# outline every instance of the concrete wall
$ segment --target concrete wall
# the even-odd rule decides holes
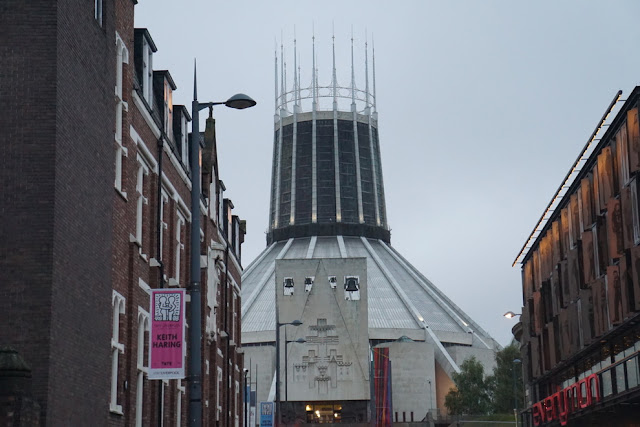
[[[275,364],[275,345],[262,345],[260,346],[252,346],[244,347],[244,365],[246,369],[250,369],[251,380],[252,384],[252,390],[256,390],[256,400],[257,402],[270,400],[269,395],[274,380]]]
[[[419,421],[425,418],[427,412],[432,411],[436,406],[436,377],[434,351],[433,345],[422,342],[393,342],[379,345],[375,348],[388,347],[391,361],[392,377],[392,394],[394,418],[397,412],[399,421],[403,420],[403,412],[407,421],[411,421],[411,415],[413,411],[414,421]]]
[[[463,346],[452,346],[447,348],[450,355],[459,366],[468,358],[474,357],[483,365],[485,376],[492,374],[496,365],[495,354],[495,350],[494,350]]]

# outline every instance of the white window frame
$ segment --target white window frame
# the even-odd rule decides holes
[[[125,314],[125,298],[120,294],[114,290],[112,294],[112,337],[111,341],[112,359],[111,381],[110,398],[110,412],[116,413],[122,415],[122,406],[118,404],[117,400],[118,382],[119,354],[124,354],[125,350],[124,344],[120,343],[120,316]]]
[[[219,188],[219,197],[217,201],[218,203],[218,226],[221,231],[226,235],[226,226],[224,223],[226,216],[224,212],[224,191],[222,187],[222,185],[218,184]]]
[[[143,75],[142,81],[143,91],[143,96],[148,106],[149,110],[153,110],[153,105],[152,101],[153,89],[152,91],[153,83],[153,53],[150,45],[146,37],[143,37],[143,47],[142,51],[143,71],[142,69]]]
[[[233,341],[237,343],[239,342],[238,338],[236,336],[237,312],[236,308],[237,306],[237,301],[238,297],[235,291],[233,293],[232,303],[233,305],[231,309],[232,309],[232,332],[231,336]]]
[[[182,255],[185,249],[184,244],[182,241],[182,233],[185,229],[186,223],[185,215],[178,208],[176,218],[176,232],[174,266],[174,279],[177,287],[181,282],[181,263],[183,258]]]
[[[172,90],[170,84],[165,76],[164,83],[164,98],[163,102],[164,104],[164,130],[166,134],[169,138],[173,140],[173,113]]]
[[[123,86],[124,64],[129,64],[129,54],[125,44],[116,31],[116,50],[117,54],[116,67],[116,82],[115,91],[116,103],[115,146],[115,177],[114,186],[126,200],[127,195],[122,189],[123,156],[128,156],[128,150],[124,147],[122,142],[123,128],[123,111],[128,111],[128,105],[123,98]]]
[[[183,112],[181,115],[181,152],[182,162],[188,170],[190,169],[189,156],[188,128],[187,127],[188,125],[186,116]]]
[[[103,26],[103,0],[94,0],[94,17],[101,27]]]
[[[176,427],[181,427],[182,409],[182,399],[186,392],[186,387],[182,385],[182,380],[178,379],[176,382],[177,395],[176,402]]]
[[[136,185],[137,202],[136,213],[136,233],[135,235],[136,241],[140,247],[140,252],[142,255],[143,231],[143,205],[148,204],[148,200],[144,195],[144,177],[149,175],[149,167],[143,159],[138,155],[139,168],[138,166]]]
[[[145,366],[145,362],[149,363],[146,356],[145,358],[145,346],[146,342],[145,337],[145,332],[150,332],[149,321],[150,318],[149,313],[140,307],[138,307],[138,329],[137,352],[137,374],[136,397],[136,416],[135,423],[136,427],[142,427],[143,423],[144,385],[144,381],[148,374],[148,366]]]
[[[217,381],[216,402],[216,419],[219,420],[219,416],[222,410],[220,399],[221,393],[223,374],[222,368],[218,366],[217,369]]]
[[[164,212],[165,206],[169,201],[169,197],[167,191],[163,188],[161,188],[161,198],[160,219],[161,229],[159,237],[160,254],[156,254],[158,255],[162,261],[162,254],[164,250],[163,243],[164,245],[164,233],[168,228],[168,224],[164,220]]]
[[[238,381],[235,381],[235,411],[234,415],[235,421],[235,427],[239,427],[239,412],[240,406],[239,397],[240,385]]]

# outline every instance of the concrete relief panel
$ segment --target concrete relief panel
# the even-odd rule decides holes
[[[281,326],[280,335],[280,370],[281,398],[288,401],[369,400],[369,349],[366,258],[338,258],[333,259],[285,259],[276,261],[276,281],[285,291],[276,293],[276,304]],[[290,293],[286,291],[286,280],[294,284]],[[285,325],[295,320],[303,322],[301,326]]]

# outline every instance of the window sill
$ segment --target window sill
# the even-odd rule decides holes
[[[114,187],[119,196],[126,202],[128,202],[127,193],[122,191],[122,190],[116,187]]]
[[[117,415],[124,415],[123,411],[122,410],[122,406],[120,405],[114,405],[116,406],[110,405],[110,412]]]

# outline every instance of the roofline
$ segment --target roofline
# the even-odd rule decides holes
[[[560,210],[568,204],[565,196],[573,194],[581,180],[590,172],[597,156],[605,146],[609,143],[612,136],[617,130],[619,122],[623,119],[620,113],[629,110],[631,105],[635,103],[640,95],[640,86],[636,86],[626,100],[610,124],[604,124],[622,94],[622,90],[618,91],[582,150],[548,204],[514,261],[512,267],[519,263],[524,264],[530,257],[531,249],[537,246],[552,222],[560,215]],[[584,155],[594,141],[599,140],[595,138],[604,125],[608,128],[588,157],[584,159]],[[578,173],[570,180],[571,175],[576,169]],[[578,164],[584,160],[584,164],[578,169]],[[560,192],[564,189],[568,190],[562,196]],[[551,209],[557,198],[559,203]],[[549,217],[544,219],[549,212]],[[572,182],[567,186],[568,181]]]

